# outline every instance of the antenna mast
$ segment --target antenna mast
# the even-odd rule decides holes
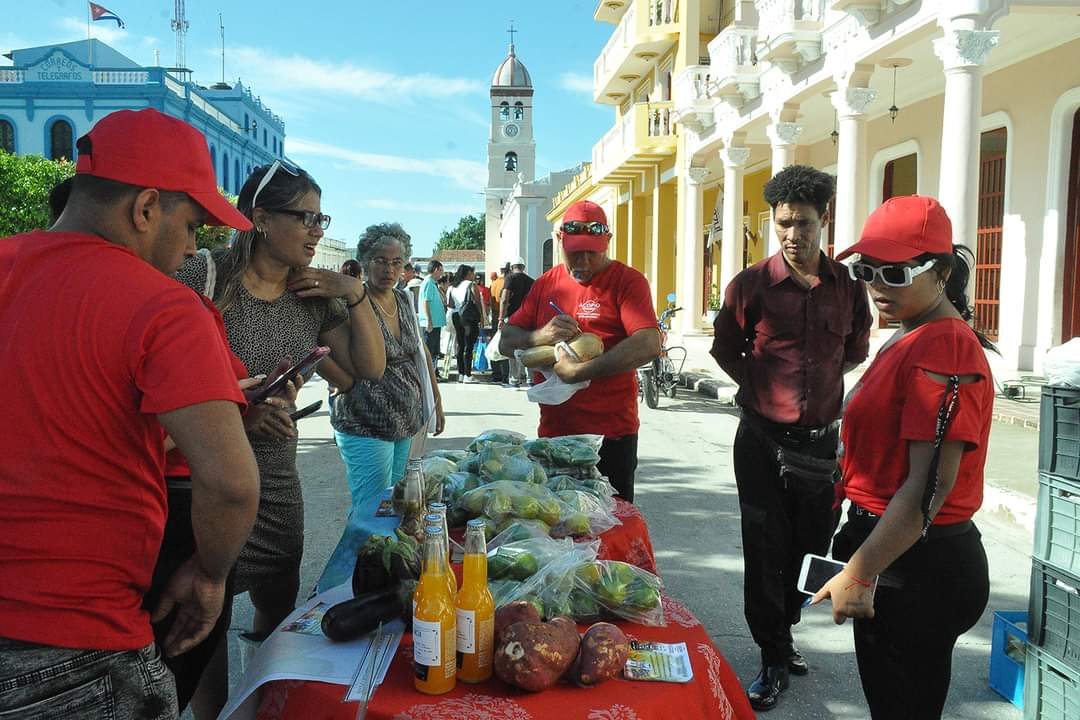
[[[221,69],[222,73],[221,78],[221,83],[225,85],[225,30],[221,13],[219,13],[219,24],[221,40]]]
[[[174,7],[174,16],[171,22],[171,26],[176,35],[176,55],[175,62],[177,69],[186,69],[185,46],[184,36],[185,36],[189,27],[189,23],[186,19],[185,6],[184,0],[175,0]]]

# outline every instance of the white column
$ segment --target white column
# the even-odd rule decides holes
[[[838,253],[856,242],[867,214],[866,202],[869,171],[867,153],[866,109],[876,97],[876,92],[868,87],[852,86],[841,86],[830,96],[837,112],[838,133],[837,183],[835,209],[835,252]]]
[[[683,226],[685,234],[679,249],[681,257],[681,276],[682,286],[678,292],[678,303],[683,309],[679,316],[682,334],[696,333],[700,328],[704,313],[702,293],[704,272],[704,245],[702,216],[703,192],[702,183],[708,175],[708,169],[699,167],[689,167],[685,177],[685,190],[683,208]]]
[[[980,120],[982,112],[982,66],[989,51],[998,43],[999,35],[997,31],[963,29],[946,29],[945,36],[934,41],[935,52],[943,63],[946,78],[942,132],[939,199],[952,221],[954,241],[976,251],[980,138]]]
[[[772,175],[774,176],[785,168],[795,163],[796,140],[803,130],[803,126],[795,122],[789,122],[775,119],[767,128],[767,134],[771,143],[772,157]],[[767,254],[772,255],[780,250],[779,239],[775,233],[770,232],[767,243]]]
[[[721,258],[719,289],[721,296],[736,274],[742,270],[743,248],[743,181],[744,167],[750,155],[749,147],[729,146],[719,153],[724,166],[722,251]]]

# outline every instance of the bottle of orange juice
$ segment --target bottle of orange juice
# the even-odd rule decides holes
[[[447,531],[445,524],[445,518],[436,513],[430,513],[425,516],[425,534],[429,528],[436,527],[440,528],[444,542],[444,556],[446,564],[446,577],[449,588],[452,597],[456,598],[458,587],[456,576],[453,572],[450,564]]]
[[[453,596],[450,592],[446,577],[445,543],[441,528],[428,527],[425,538],[422,575],[414,596],[413,623],[414,684],[417,690],[423,693],[436,695],[452,691],[456,684],[456,616]]]
[[[495,609],[493,598],[487,584],[487,561],[485,537],[485,525],[483,519],[475,519],[468,522],[465,541],[464,571],[462,585],[457,597],[456,607],[458,678],[464,682],[477,683],[487,680],[493,672],[494,615]]]

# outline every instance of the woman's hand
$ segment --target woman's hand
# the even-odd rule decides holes
[[[292,402],[280,396],[269,398],[263,402],[250,408],[243,418],[246,431],[250,434],[271,439],[288,440],[296,437],[295,425],[289,415],[293,407]],[[295,399],[295,390],[292,395]]]
[[[435,415],[436,413],[436,427],[433,436],[438,436],[442,434],[445,428],[445,414],[442,405],[441,398],[436,398]]]
[[[811,605],[815,605],[821,602],[826,598],[831,598],[833,606],[833,619],[835,624],[840,625],[846,622],[846,618],[873,618],[874,614],[873,601],[873,583],[858,579],[848,573],[846,569],[833,577],[812,599]]]
[[[362,297],[363,291],[362,283],[359,279],[329,270],[308,267],[306,268],[295,268],[289,273],[287,288],[301,298],[320,297],[333,298],[340,297],[347,297],[351,302]]]

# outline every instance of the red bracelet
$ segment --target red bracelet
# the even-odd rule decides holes
[[[868,588],[872,587],[872,582],[867,581],[859,578],[853,575],[849,572],[845,570],[844,572],[854,583],[863,587]],[[848,588],[852,587],[849,584]]]

